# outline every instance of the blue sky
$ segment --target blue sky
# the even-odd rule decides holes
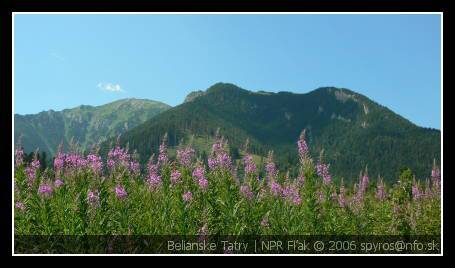
[[[101,105],[118,99],[135,97],[157,100],[174,106],[180,104],[188,93],[194,90],[203,90],[217,82],[230,82],[249,90],[286,91],[304,93],[323,86],[345,87],[361,93],[400,114],[420,126],[440,128],[441,92],[441,68],[440,15],[323,15],[307,14],[283,15],[188,15],[155,15],[151,14],[131,15],[120,14],[76,15],[40,15],[18,14],[15,18],[14,29],[15,113],[28,114],[50,109],[60,110],[81,105]]]

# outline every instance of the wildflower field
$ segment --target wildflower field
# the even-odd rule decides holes
[[[175,161],[168,158],[166,141],[161,144],[157,160],[152,157],[144,168],[127,149],[117,146],[109,151],[107,159],[102,159],[95,151],[86,155],[75,152],[64,153],[60,149],[54,160],[54,169],[40,170],[40,162],[36,159],[30,163],[23,162],[23,152],[20,148],[16,150],[14,187],[15,208],[14,219],[15,235],[163,235],[172,234],[195,235],[309,235],[320,234],[355,235],[440,235],[441,226],[440,189],[440,172],[436,164],[429,174],[430,180],[416,180],[409,169],[403,171],[394,184],[388,185],[379,179],[373,181],[365,171],[357,182],[350,188],[332,179],[328,164],[310,159],[304,131],[297,142],[300,160],[297,178],[290,178],[285,171],[279,171],[273,161],[273,152],[269,153],[265,167],[265,176],[260,179],[258,169],[251,155],[245,154],[239,170],[227,153],[227,141],[218,136],[206,166],[195,157],[195,151],[189,147],[178,150]]]

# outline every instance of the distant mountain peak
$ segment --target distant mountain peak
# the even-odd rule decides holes
[[[205,91],[208,93],[217,92],[236,91],[251,92],[247,90],[239,87],[240,86],[234,85],[236,84],[219,82],[210,87]]]
[[[204,91],[202,90],[198,90],[190,92],[185,98],[184,103],[190,102],[201,96],[203,96],[209,94],[213,94],[231,92],[247,92],[252,93],[252,92],[241,88],[234,84],[230,83],[228,83],[218,82],[209,87],[208,89]]]
[[[124,108],[127,107],[144,108],[153,106],[165,108],[170,108],[171,106],[161,102],[147,99],[131,98],[127,98],[118,100],[115,101],[101,106],[108,107]]]
[[[197,98],[198,97],[205,95],[206,92],[201,90],[196,90],[198,91],[194,91],[190,92],[186,97],[185,96],[184,103],[190,102]]]
[[[87,149],[91,145],[107,138],[116,136],[124,132],[128,129],[136,126],[164,111],[172,107],[161,102],[143,99],[129,98],[119,100],[99,106],[82,105],[60,111],[55,111],[51,110],[29,115],[14,115],[15,126],[14,134],[16,139],[23,134],[22,145],[26,152],[34,151],[37,148],[53,155],[59,144],[63,141],[65,147],[72,138],[78,141],[83,149]]]

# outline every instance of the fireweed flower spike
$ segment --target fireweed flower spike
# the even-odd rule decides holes
[[[208,160],[208,165],[210,170],[214,170],[215,169],[217,164],[216,159],[210,158]]]
[[[282,187],[277,182],[273,181],[270,186],[272,195],[276,197],[282,194]]]
[[[55,188],[59,188],[64,185],[64,182],[60,179],[56,179],[58,180],[55,180],[54,184]]]
[[[323,180],[323,182],[325,185],[329,185],[330,184],[332,180],[331,176],[329,172],[329,166],[331,165],[320,163],[318,163],[316,167],[318,176],[320,176]]]
[[[71,171],[75,172],[81,169],[86,167],[88,165],[88,161],[81,156],[81,155],[74,153],[72,153],[65,156],[65,166],[67,166]]]
[[[244,169],[246,177],[247,176],[251,174],[254,174],[257,170],[257,168],[252,156],[248,154],[243,159],[245,170]]]
[[[130,156],[127,149],[119,148],[121,147],[117,146],[115,148],[110,150],[108,154],[108,158],[107,165],[108,167],[111,171],[120,166],[125,168],[129,168],[130,166]]]
[[[63,170],[65,162],[65,154],[61,152],[58,152],[54,160],[54,169],[56,174],[60,174]]]
[[[378,178],[378,179],[376,191],[376,197],[378,200],[383,201],[386,197],[385,189],[384,184],[384,183],[381,177]]]
[[[308,146],[305,140],[306,136],[306,130],[304,129],[301,133],[299,139],[297,143],[298,144],[298,148],[299,156],[302,163],[307,157],[308,155]]]
[[[24,152],[22,148],[17,148],[15,151],[15,163],[16,167],[18,167],[23,164]]]
[[[22,139],[23,135],[20,135],[18,140],[17,147],[15,151],[15,166],[17,167],[21,166],[24,162],[24,151],[21,144]]]
[[[148,184],[150,189],[153,190],[155,190],[161,187],[162,185],[162,177],[157,174],[150,174],[150,175],[147,181]]]
[[[252,200],[254,196],[254,193],[251,191],[249,186],[247,185],[242,185],[240,188],[240,192],[242,196],[249,200]]]
[[[182,176],[180,172],[177,170],[173,170],[171,173],[170,177],[171,185],[175,185],[181,182],[181,176]]]
[[[300,195],[295,195],[292,199],[292,203],[297,206],[301,204],[301,199]]]
[[[192,175],[193,179],[196,181],[202,178],[204,178],[205,174],[205,169],[203,167],[199,166],[197,167],[193,170]]]
[[[184,167],[190,167],[192,162],[193,157],[195,152],[191,147],[186,147],[186,148],[179,150],[177,150],[177,155],[176,157],[179,163]]]
[[[30,166],[29,166],[27,168],[26,166],[25,172],[28,180],[28,184],[30,187],[33,183],[36,177],[36,170],[34,169]]]
[[[369,178],[367,174],[367,172],[366,170],[364,174],[361,173],[360,176],[359,184],[358,185],[356,194],[354,200],[357,205],[358,205],[362,204],[364,196],[368,187],[369,182]]]
[[[87,157],[88,165],[94,174],[100,175],[102,172],[103,167],[103,163],[101,157],[94,154],[89,154]]]
[[[158,174],[158,165],[156,164],[154,164],[154,155],[152,155],[149,160],[147,164],[147,169],[149,173],[149,176],[153,174]]]
[[[412,190],[412,195],[414,200],[419,200],[422,196],[422,195],[419,188],[415,178],[413,179]]]
[[[215,170],[217,167],[221,169],[226,171],[228,170],[232,170],[232,161],[230,157],[226,151],[224,149],[225,145],[226,147],[228,143],[222,140],[224,139],[220,138],[212,145],[212,151],[211,156],[208,160],[208,163],[210,170]]]
[[[15,208],[21,211],[25,211],[26,207],[25,206],[22,202],[18,201],[15,203]]]
[[[35,157],[34,161],[31,163],[31,167],[36,170],[38,170],[40,167],[40,161]]]
[[[40,162],[37,158],[37,153],[35,153],[35,158],[32,162],[25,170],[27,177],[29,186],[33,185],[34,182],[36,178],[36,173],[38,169],[39,171],[40,166]]]
[[[159,163],[155,164],[153,162],[154,155],[152,155],[149,160],[148,165],[147,163],[148,175],[147,182],[149,186],[150,190],[155,190],[161,187],[162,185],[162,180],[161,176],[158,175],[158,164]],[[178,179],[176,178],[177,174],[174,174],[174,180]],[[171,178],[171,184],[172,182],[172,176]]]
[[[122,200],[126,198],[128,194],[127,194],[126,190],[121,186],[119,185],[115,187],[115,193],[118,199],[122,199]]]
[[[269,151],[266,163],[266,168],[265,166],[266,172],[266,181],[269,182],[273,180],[277,177],[278,171],[277,171],[275,163],[273,161],[273,151]]]
[[[182,195],[182,198],[185,203],[187,203],[191,201],[193,197],[191,192],[189,191],[188,191]]]
[[[44,183],[39,186],[38,191],[39,195],[40,195],[44,197],[49,197],[51,196],[53,191],[51,186],[47,184]]]
[[[63,170],[65,162],[66,155],[62,152],[63,144],[61,143],[58,148],[58,151],[56,156],[54,160],[54,169],[55,173],[59,175]]]
[[[110,170],[113,170],[115,167],[115,161],[111,159],[108,159],[107,161],[107,165]]]
[[[288,185],[282,189],[282,195],[285,199],[289,199],[294,197],[294,196],[298,195],[298,190],[294,187],[292,185]]]
[[[140,174],[140,166],[139,162],[138,162],[134,160],[130,162],[130,169],[132,174],[136,176]]]
[[[298,174],[300,185],[302,186],[304,182],[306,169],[310,167],[312,162],[312,161],[309,155],[309,149],[306,140],[306,129],[303,129],[301,133],[297,142],[298,148],[300,166],[299,167],[299,176]]]
[[[201,178],[199,179],[198,180],[198,184],[201,190],[204,191],[207,189],[208,185],[208,180],[205,178]]]
[[[297,178],[297,184],[301,187],[303,187],[305,183],[305,176],[303,174],[299,174],[299,176]]]
[[[220,138],[220,140],[217,140],[212,146],[212,154],[216,154],[222,151],[223,149],[223,142]]]
[[[217,162],[220,168],[224,170],[230,170],[232,167],[232,163],[230,158],[226,151],[224,151],[220,153],[217,158]]]
[[[199,166],[195,168],[192,173],[193,181],[197,182],[199,187],[202,191],[205,191],[207,189],[208,185],[208,181],[205,176],[205,170],[203,167]]]
[[[99,193],[96,191],[88,191],[87,196],[87,201],[91,206],[95,206],[95,207],[99,205],[100,197],[99,198]]]
[[[289,185],[283,189],[282,192],[283,198],[291,202],[295,205],[300,205],[300,204],[302,201],[300,197],[299,189],[295,186],[297,185]]]

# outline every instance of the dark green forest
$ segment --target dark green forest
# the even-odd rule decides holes
[[[206,141],[207,145],[197,148],[200,157],[205,158],[210,153],[208,145],[218,129],[229,142],[231,155],[235,159],[240,158],[243,146],[248,138],[250,152],[265,157],[269,150],[273,150],[280,170],[285,171],[289,169],[292,175],[297,171],[291,168],[298,162],[296,146],[296,142],[302,129],[306,129],[312,156],[330,164],[330,170],[338,179],[343,178],[347,181],[357,180],[361,170],[367,169],[372,177],[381,176],[387,181],[395,181],[400,170],[405,167],[410,167],[419,179],[428,178],[433,162],[440,163],[440,131],[420,127],[362,95],[349,90],[330,87],[318,89],[306,94],[296,94],[288,92],[271,93],[262,91],[252,92],[238,87],[232,84],[218,83],[184,103],[154,117],[139,126],[124,133],[119,140],[122,146],[128,145],[131,151],[136,151],[144,164],[153,153],[157,155],[159,144],[166,133],[171,147],[189,143],[193,137]],[[106,152],[116,141],[112,139],[102,144],[102,152]]]

